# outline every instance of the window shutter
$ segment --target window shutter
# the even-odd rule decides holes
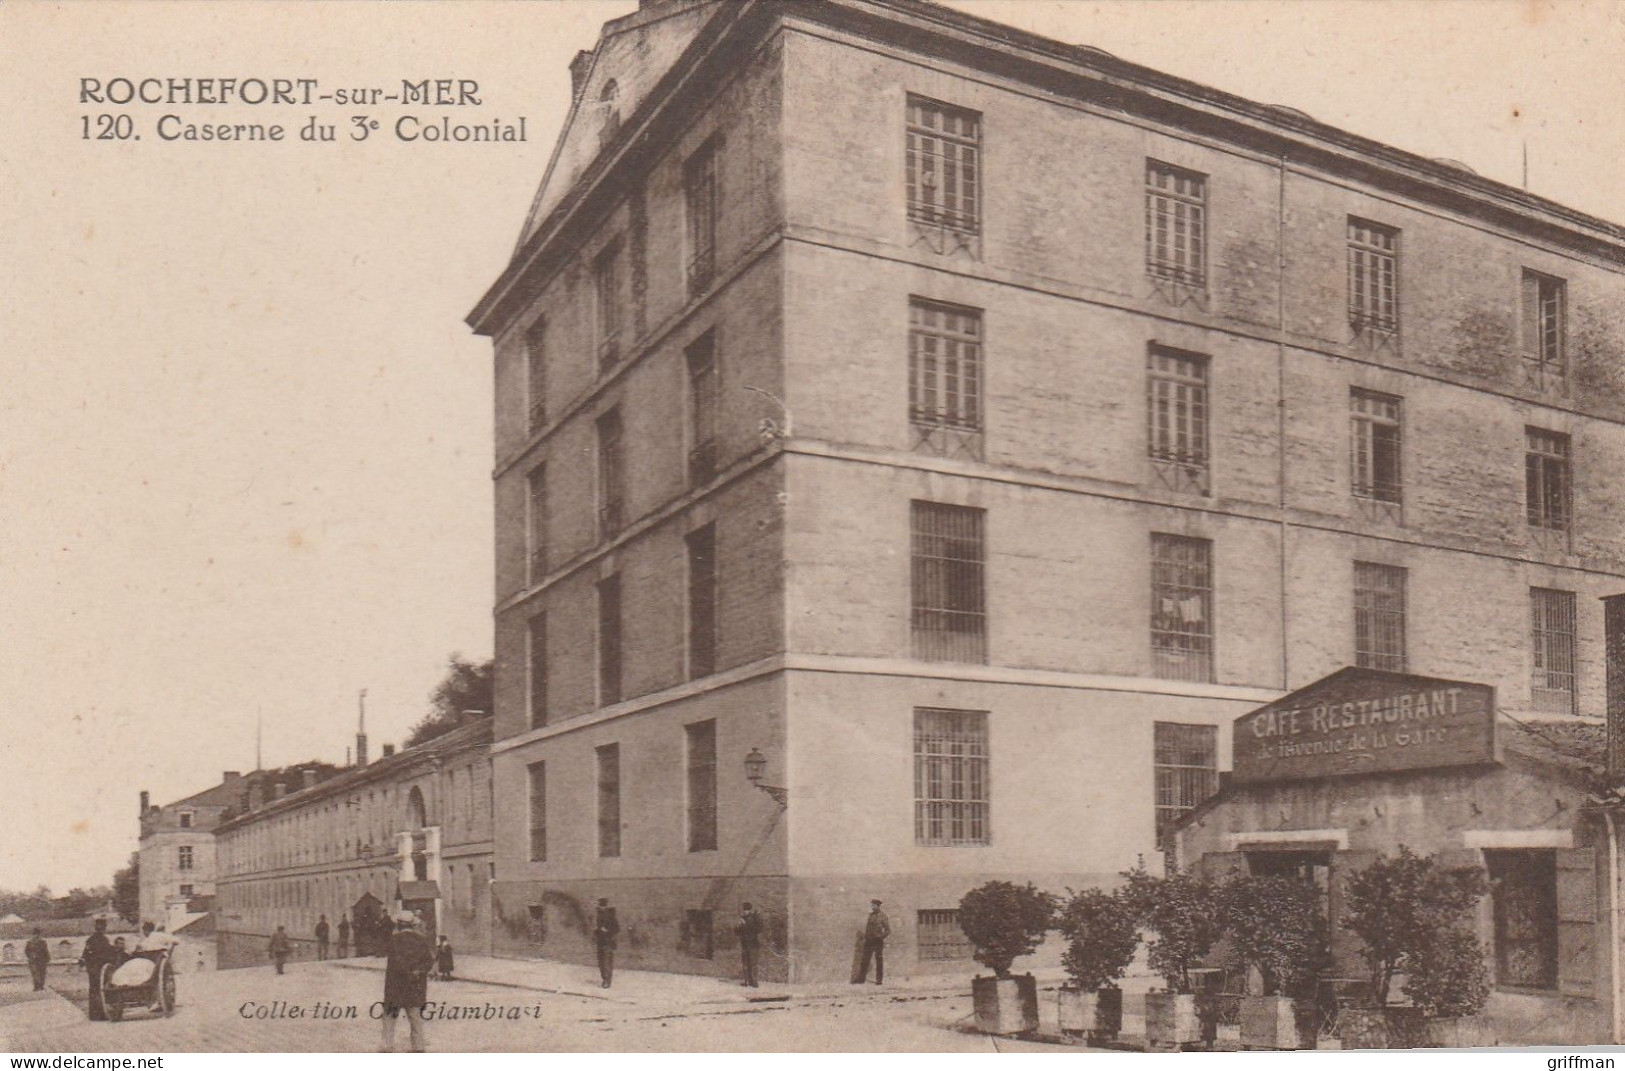
[[[1521,321],[1523,353],[1527,356],[1538,355],[1540,351],[1539,336],[1540,331],[1539,286],[1539,279],[1526,271],[1522,276]]]
[[[1597,881],[1594,849],[1586,848],[1555,851],[1558,934],[1558,977],[1560,994],[1576,996],[1593,996],[1595,988],[1595,955],[1597,911]]]
[[[1333,855],[1329,899],[1329,933],[1333,968],[1337,976],[1348,978],[1364,978],[1368,971],[1362,957],[1363,945],[1357,936],[1342,926],[1346,900],[1346,883],[1350,875],[1360,872],[1377,860],[1380,853],[1374,850],[1339,851]]]

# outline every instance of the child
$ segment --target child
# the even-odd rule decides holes
[[[452,946],[445,935],[440,935],[436,951],[436,961],[439,981],[451,981],[454,963]]]

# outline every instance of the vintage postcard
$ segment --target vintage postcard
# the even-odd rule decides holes
[[[0,844],[0,1048],[20,1053],[1044,1051],[1207,1054],[1253,1050],[1581,1047],[1625,1044],[1625,4],[1597,1],[541,0],[534,2],[23,2],[0,5],[0,608],[0,777],[12,805]]]

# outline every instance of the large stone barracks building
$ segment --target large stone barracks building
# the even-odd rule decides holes
[[[1217,787],[1235,718],[1348,665],[1492,685],[1501,711],[1524,720],[1600,717],[1604,691],[1602,597],[1625,589],[1625,231],[1471,171],[1341,132],[1289,107],[1261,104],[919,0],[647,0],[575,59],[571,112],[510,262],[469,317],[495,343],[497,572],[493,946],[504,954],[587,960],[592,898],[618,905],[626,965],[725,974],[738,962],[730,924],[747,898],[769,917],[768,976],[844,979],[869,898],[885,899],[895,970],[966,969],[954,906],[972,884],[1002,876],[1057,889],[1111,879]]]

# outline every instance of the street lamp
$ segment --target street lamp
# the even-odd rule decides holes
[[[782,811],[787,808],[787,789],[761,783],[767,761],[765,757],[757,748],[753,747],[744,759],[746,777],[756,787],[770,795],[779,805]]]

